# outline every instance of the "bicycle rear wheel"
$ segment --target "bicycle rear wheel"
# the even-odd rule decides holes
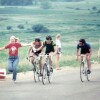
[[[42,75],[43,73],[42,78],[42,84],[43,82],[44,86],[47,81],[48,76],[47,75],[47,66],[48,65],[44,64],[43,68],[43,72]]]
[[[85,69],[84,62],[82,62],[80,66],[80,78],[82,83],[84,81],[86,76],[85,75],[86,71],[85,73]]]

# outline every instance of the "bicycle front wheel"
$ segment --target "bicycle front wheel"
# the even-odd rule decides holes
[[[83,82],[86,76],[85,75],[85,68],[84,63],[83,61],[80,65],[80,76],[81,82]]]
[[[87,80],[90,81],[91,74],[88,74],[87,72]],[[88,69],[89,68],[87,68],[86,73]]]
[[[43,82],[44,86],[47,81],[48,76],[47,75],[47,66],[48,65],[44,64],[43,68],[43,72],[42,75],[43,73],[42,78],[42,84]]]
[[[48,68],[47,72],[48,78],[48,82],[51,83],[52,75],[53,72],[50,71],[50,68]],[[49,65],[49,67],[50,67],[50,66]]]
[[[39,71],[38,67],[34,62],[33,67],[34,79],[35,82],[40,81],[39,75]]]

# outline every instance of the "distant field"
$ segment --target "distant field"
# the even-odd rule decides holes
[[[52,7],[49,9],[41,9],[39,5],[34,7],[33,6],[29,7],[14,7],[16,6],[10,7],[0,7],[0,47],[4,46],[9,40],[10,36],[13,35],[20,37],[20,41],[29,43],[33,41],[35,37],[40,37],[44,42],[46,34],[51,34],[55,42],[55,37],[57,33],[60,33],[61,35],[62,49],[62,55],[61,60],[60,62],[62,67],[65,66],[71,66],[76,67],[80,65],[75,61],[75,57],[76,43],[77,45],[79,39],[81,38],[85,38],[91,45],[93,50],[92,60],[98,61],[97,54],[97,52],[100,45],[99,41],[100,37],[100,12],[99,14],[100,8],[100,1],[98,0],[85,0],[87,1],[79,2],[54,2],[52,3]],[[31,70],[32,68],[31,64],[26,60],[26,55],[28,48],[29,47],[24,47],[20,49],[20,61],[18,70],[20,71],[24,71]],[[31,26],[37,24],[42,24],[50,30],[50,32],[48,33],[36,33],[32,31],[32,30]],[[0,52],[0,66],[2,67],[6,67],[7,65],[7,50]],[[16,27],[20,24],[23,24],[25,28],[23,29],[19,29]],[[7,30],[7,26],[12,26],[12,28],[11,30]],[[93,9],[93,7],[96,7],[96,9]]]

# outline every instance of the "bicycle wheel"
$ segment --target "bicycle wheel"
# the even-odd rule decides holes
[[[80,66],[80,77],[82,83],[85,79],[85,71],[84,62],[82,62]]]
[[[91,74],[89,74],[87,73],[88,67],[86,70],[87,76],[87,80],[90,81]]]
[[[36,65],[36,72],[38,79],[39,82],[40,80],[40,70],[39,65]]]
[[[49,68],[47,70],[48,82],[51,83],[52,73],[50,70],[50,66],[48,66]]]
[[[43,68],[43,72],[42,75],[43,73],[42,78],[42,82],[45,86],[45,84],[47,80],[47,76],[48,78],[47,73],[47,66],[48,65],[44,64]]]
[[[37,80],[40,81],[39,76],[39,70],[37,65],[36,64],[35,62],[33,65],[33,67],[34,79],[35,82],[37,82]]]

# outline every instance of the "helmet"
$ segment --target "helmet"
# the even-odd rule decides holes
[[[41,41],[40,38],[35,38],[35,42],[40,42]]]
[[[46,35],[46,40],[52,40],[52,38],[49,34],[47,37]]]
[[[85,44],[86,43],[85,39],[80,39],[79,42],[81,42]]]

